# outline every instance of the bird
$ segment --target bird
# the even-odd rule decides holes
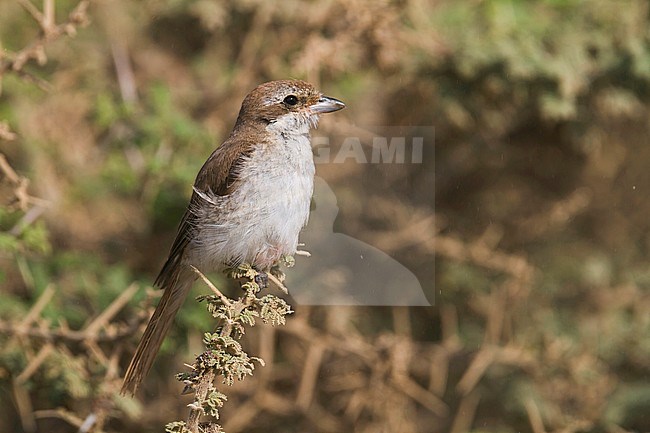
[[[284,255],[293,255],[297,249],[300,230],[307,224],[313,191],[315,168],[309,131],[317,127],[320,115],[340,110],[346,106],[342,101],[324,95],[311,84],[301,80],[277,80],[258,85],[244,98],[235,124],[228,138],[212,152],[197,174],[188,206],[180,222],[175,240],[154,284],[163,290],[163,294],[147,325],[126,372],[121,394],[134,395],[150,369],[163,341],[197,276],[192,266],[204,273],[218,271],[248,263],[261,272],[267,271]]]

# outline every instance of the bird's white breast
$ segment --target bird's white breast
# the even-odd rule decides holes
[[[198,228],[201,234],[194,237],[201,242],[194,241],[195,251],[191,260],[206,270],[223,268],[224,262],[237,263],[246,262],[255,264],[262,268],[268,267],[283,254],[294,254],[297,248],[299,232],[308,220],[315,170],[309,136],[309,126],[287,129],[287,125],[271,124],[268,129],[270,140],[257,146],[241,166],[236,189],[227,197],[215,197],[216,202],[211,215]]]

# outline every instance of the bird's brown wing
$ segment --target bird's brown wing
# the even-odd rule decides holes
[[[133,395],[152,366],[156,355],[178,311],[181,307],[196,276],[182,259],[195,233],[199,216],[194,210],[207,205],[201,196],[227,195],[236,182],[241,164],[252,147],[241,141],[230,141],[236,137],[232,137],[219,147],[208,159],[200,171],[195,182],[194,191],[187,210],[181,221],[177,235],[167,260],[156,280],[156,285],[164,289],[164,293],[153,314],[146,328],[125,375],[122,393]],[[219,209],[209,209],[215,213]]]
[[[162,288],[172,287],[178,279],[182,259],[185,249],[193,237],[197,216],[192,210],[198,206],[205,205],[198,191],[220,196],[229,195],[237,181],[242,162],[250,155],[256,141],[253,137],[241,137],[234,134],[215,150],[206,161],[198,174],[194,184],[194,189],[187,209],[180,222],[176,238],[171,248],[168,258],[162,268],[155,281],[155,285]]]

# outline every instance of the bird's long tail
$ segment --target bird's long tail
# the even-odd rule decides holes
[[[178,311],[182,306],[195,278],[189,269],[179,273],[180,275],[175,280],[174,284],[169,287],[164,288],[164,293],[149,322],[140,341],[126,373],[121,390],[122,394],[134,395],[136,391],[149,371],[164,339],[170,328]]]

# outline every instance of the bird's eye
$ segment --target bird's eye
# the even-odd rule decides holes
[[[288,105],[293,106],[297,104],[298,102],[298,98],[294,95],[288,95],[288,96],[284,98],[283,102]]]

